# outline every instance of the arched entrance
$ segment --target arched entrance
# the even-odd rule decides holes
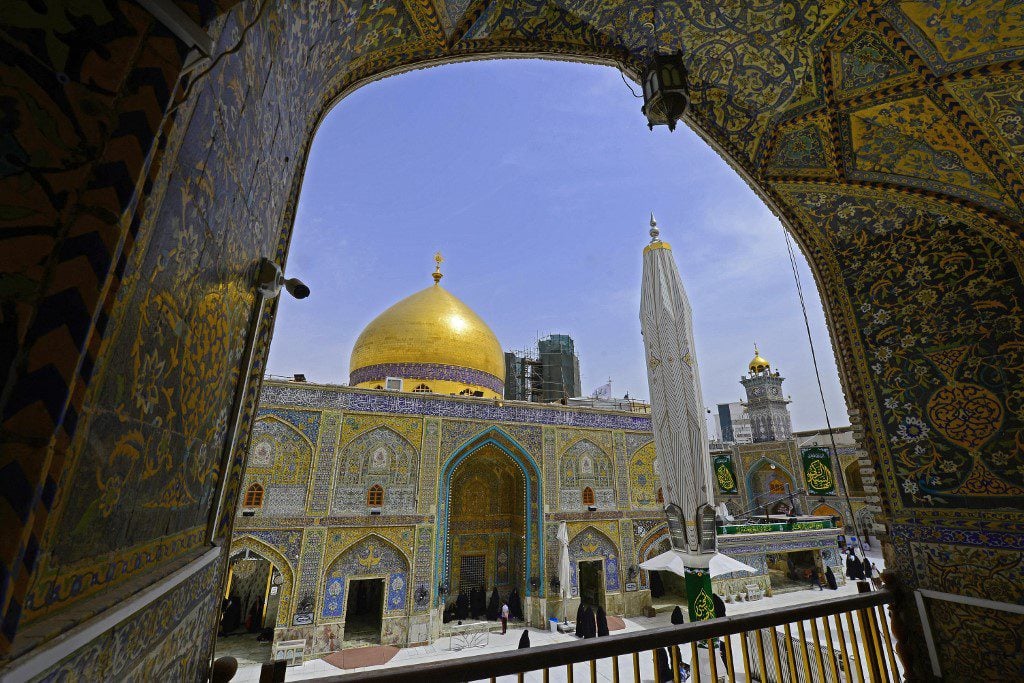
[[[255,538],[248,536],[236,540],[232,545],[227,578],[222,595],[219,617],[216,651],[219,656],[233,655],[243,664],[260,662],[269,660],[277,628],[286,626],[291,612],[291,596],[294,578],[291,566],[277,551]]]
[[[484,589],[487,599],[496,587],[503,601],[513,594],[518,596],[525,617],[528,613],[526,602],[529,598],[542,595],[543,585],[539,575],[543,562],[540,473],[532,458],[510,437],[496,427],[471,440],[449,458],[443,469],[440,493],[438,541],[437,551],[439,592],[443,586],[445,603],[450,605],[458,601],[460,593],[464,592],[468,601],[472,590]]]
[[[791,504],[786,494],[797,490],[794,477],[782,464],[768,458],[762,458],[752,465],[746,476],[746,486],[749,497],[749,504],[756,514],[764,514],[766,506],[768,514],[787,514],[791,508]]]

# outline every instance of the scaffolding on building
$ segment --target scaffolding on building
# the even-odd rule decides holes
[[[505,383],[505,399],[566,404],[570,398],[580,397],[580,381],[579,362],[572,337],[564,334],[550,334],[537,339],[535,348],[509,351],[505,353],[506,378]]]

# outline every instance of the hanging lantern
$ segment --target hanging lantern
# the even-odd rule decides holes
[[[653,130],[654,125],[667,125],[670,131],[674,131],[676,124],[688,111],[690,104],[690,98],[687,79],[688,73],[683,62],[681,50],[675,54],[666,55],[654,54],[642,76],[642,82],[644,102],[642,113],[647,117],[649,129]]]

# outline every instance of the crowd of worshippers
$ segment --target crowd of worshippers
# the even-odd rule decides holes
[[[517,588],[513,588],[507,596],[507,601],[503,603],[498,591],[497,587],[493,588],[488,599],[487,591],[482,585],[466,591],[462,589],[454,601],[447,604],[443,613],[443,621],[447,623],[453,621],[461,622],[467,619],[485,619],[491,621],[495,621],[500,619],[503,604],[508,604],[510,620],[523,621],[522,602]]]
[[[850,548],[847,552],[845,563],[846,563],[846,576],[851,580],[874,580],[880,578],[880,573],[878,569],[874,564],[870,562],[866,556],[862,559],[858,558],[854,549]]]
[[[609,635],[609,630],[607,616],[605,610],[599,605],[593,606],[581,602],[577,610],[575,630],[575,636],[583,638],[590,638]]]

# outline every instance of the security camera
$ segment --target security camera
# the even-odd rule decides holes
[[[284,286],[289,293],[296,299],[304,299],[310,295],[310,291],[309,287],[297,278],[291,278],[284,281]]]
[[[310,292],[309,287],[297,278],[285,279],[279,266],[267,258],[261,258],[257,272],[256,284],[261,295],[268,299],[272,299],[279,295],[282,285],[295,299],[303,299],[309,296]]]

